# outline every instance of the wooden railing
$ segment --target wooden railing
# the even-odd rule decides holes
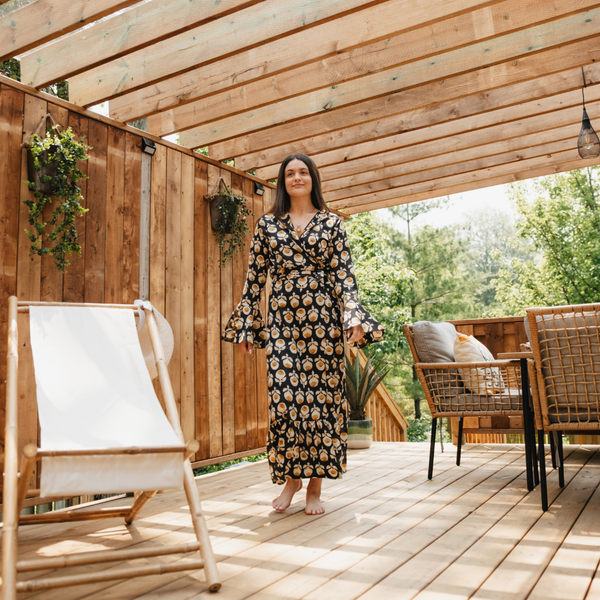
[[[367,418],[373,419],[373,441],[386,442],[407,442],[407,434],[408,424],[404,416],[382,382],[375,390],[368,403],[366,409]],[[367,360],[363,352],[359,351],[361,366],[365,365]]]

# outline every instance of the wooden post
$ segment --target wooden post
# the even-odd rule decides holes
[[[23,453],[24,455],[21,462],[21,467],[19,475],[17,503],[17,515],[21,515],[20,514],[24,500],[27,494],[30,479],[37,460],[37,450],[36,446],[32,444],[29,444],[24,447]]]
[[[17,421],[18,407],[18,394],[17,390],[18,374],[18,340],[17,317],[17,296],[11,296],[8,301],[8,335],[7,380],[4,480],[3,495],[3,506],[2,565],[2,600],[16,600],[17,573],[16,569],[17,555],[17,536],[18,526],[17,497],[18,459],[17,455],[18,433]]]
[[[204,561],[204,568],[209,590],[214,593],[219,590],[221,585],[215,559],[213,553],[207,526],[202,511],[198,492],[189,460],[187,458],[184,462],[184,486],[191,514],[192,521],[197,538],[201,545],[200,554]],[[144,308],[161,387],[167,416],[177,436],[183,443],[183,435],[180,424],[175,400],[169,377],[168,370],[154,314],[152,310]]]

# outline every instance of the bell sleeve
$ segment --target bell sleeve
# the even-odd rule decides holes
[[[332,232],[331,244],[330,267],[336,294],[340,301],[343,323],[343,330],[347,331],[358,325],[362,326],[365,334],[356,344],[361,347],[383,340],[384,327],[361,306],[358,299],[358,289],[353,266],[346,232],[340,219],[339,223],[335,226]]]
[[[234,343],[249,342],[256,348],[264,348],[268,335],[260,308],[260,302],[261,294],[266,284],[269,262],[267,242],[262,228],[264,224],[261,218],[257,224],[250,248],[248,272],[241,300],[231,316],[221,337],[223,341]]]

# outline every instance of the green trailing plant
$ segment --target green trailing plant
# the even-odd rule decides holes
[[[211,205],[211,220],[217,244],[222,251],[221,256],[221,267],[225,267],[232,258],[234,254],[242,249],[246,235],[251,231],[245,219],[253,213],[248,209],[246,198],[242,195],[236,195],[230,187],[225,186],[209,198]]]
[[[391,368],[386,362],[384,357],[371,356],[363,368],[361,366],[358,354],[354,359],[347,353],[345,353],[345,362],[346,394],[350,410],[349,418],[352,420],[362,420],[366,419],[366,413],[365,408],[369,399],[377,387],[383,380]]]
[[[32,158],[36,176],[33,181],[26,181],[27,186],[33,193],[33,199],[24,200],[29,209],[29,223],[33,229],[25,230],[31,242],[31,254],[52,256],[58,269],[64,272],[69,263],[65,256],[74,252],[79,256],[81,252],[75,223],[76,217],[81,216],[88,210],[81,206],[82,196],[78,181],[87,177],[78,167],[78,162],[88,159],[87,151],[91,148],[83,143],[83,138],[76,140],[71,128],[61,132],[58,125],[54,124],[43,138],[36,133],[32,134],[27,145]],[[44,208],[56,204],[48,220],[45,221]]]

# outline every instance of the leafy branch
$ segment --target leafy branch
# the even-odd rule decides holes
[[[81,251],[74,219],[88,211],[80,205],[83,197],[77,183],[80,179],[88,177],[77,167],[78,162],[88,159],[87,151],[91,148],[82,143],[83,138],[77,142],[71,128],[61,132],[55,123],[42,138],[36,133],[32,134],[27,145],[32,157],[36,176],[33,181],[26,181],[27,186],[33,193],[33,199],[24,200],[29,209],[29,224],[34,228],[26,231],[31,243],[31,254],[51,256],[54,260],[58,270],[64,272],[69,263],[65,256],[73,252],[80,256]],[[53,203],[53,198],[58,203],[52,212],[49,220],[45,221],[44,209]]]

